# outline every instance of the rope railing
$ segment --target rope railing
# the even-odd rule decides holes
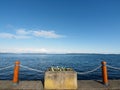
[[[3,68],[0,68],[0,70],[3,70],[8,69],[12,67],[14,67],[14,65],[10,65],[12,66],[7,66]]]
[[[79,74],[88,74],[96,71],[101,68],[101,65],[99,65],[99,66],[92,70],[84,72],[76,72]],[[45,72],[37,69],[34,69],[30,67],[22,65],[20,65],[20,67],[30,70],[38,72]],[[111,66],[112,65],[105,65],[109,68],[117,70],[120,70],[120,68]],[[15,66],[13,65],[9,66],[8,66],[1,68],[0,69],[1,70],[9,69],[10,68]]]
[[[81,75],[86,74],[88,74],[96,71],[101,68],[101,65],[99,65],[99,66],[92,70],[84,72],[76,72]],[[110,65],[106,65],[107,67],[112,69],[119,70],[120,70],[120,68],[114,67]]]
[[[101,68],[102,65],[99,65],[99,66],[92,70],[84,72],[76,72],[79,74],[88,74],[96,71]],[[29,67],[28,66],[20,65],[20,67],[33,71],[40,72],[40,73],[43,72],[41,73],[45,72],[43,71]],[[120,70],[120,68],[114,67],[110,65],[106,65],[107,67],[112,69],[119,70]],[[0,70],[9,68],[14,67],[12,66],[14,65],[10,66],[0,69]]]
[[[120,70],[120,68],[114,67],[110,65],[107,65],[107,67],[112,69],[119,70]]]
[[[1,68],[0,67],[0,71],[8,69],[14,67],[14,65],[10,65],[12,66],[8,66]],[[0,74],[1,75],[12,75],[7,72],[3,72],[1,73]]]
[[[96,71],[101,68],[101,65],[99,65],[99,66],[92,70],[84,72],[78,72],[76,73],[81,75],[84,74],[88,74]]]
[[[37,69],[34,69],[30,67],[22,65],[20,65],[20,67],[33,71],[40,72],[38,73],[42,73],[45,72]]]
[[[106,85],[108,85],[108,80],[107,71],[107,67],[112,69],[119,70],[120,70],[120,68],[111,66],[112,65],[107,65],[106,62],[103,61],[101,64],[103,65],[100,65],[97,67],[91,70],[83,72],[77,72],[77,74],[82,75],[92,73],[96,71],[101,68],[102,72],[103,83]],[[9,68],[14,67],[13,80],[14,83],[17,83],[19,79],[18,77],[19,75],[19,69],[20,67],[26,69],[40,73],[44,73],[45,71],[40,70],[32,68],[28,66],[21,65],[19,61],[17,61],[16,60],[15,65],[8,66],[0,68],[0,70],[4,70],[9,69]],[[0,73],[1,76],[3,74],[4,76],[4,73]]]

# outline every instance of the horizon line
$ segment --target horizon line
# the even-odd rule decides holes
[[[21,52],[0,52],[0,54],[120,54],[120,53],[39,53],[41,52],[37,53],[35,52],[31,53],[30,51],[30,53],[24,52],[19,53]]]

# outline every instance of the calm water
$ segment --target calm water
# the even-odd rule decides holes
[[[74,68],[77,71],[82,72],[91,70],[95,68],[101,64],[101,61],[105,60],[108,64],[113,66],[118,67],[120,68],[120,55],[113,55],[95,54],[86,54],[68,55],[63,54],[55,55],[47,55],[29,54],[0,54],[0,68],[11,65],[13,65],[16,60],[19,60],[21,63],[23,65],[36,69],[44,71],[46,71],[47,68],[53,66],[70,67]],[[20,80],[43,80],[44,76],[44,73],[39,73],[34,71],[30,71],[26,69],[22,68],[20,68],[20,77],[19,75]],[[96,71],[96,72],[84,75],[78,75],[78,79],[81,80],[83,80],[88,79],[86,80],[95,79],[101,79],[101,69],[100,69]],[[13,76],[13,68],[9,68],[11,69],[1,70],[0,71],[0,79],[11,80]],[[120,79],[120,71],[118,70],[108,69],[109,78],[112,79]]]

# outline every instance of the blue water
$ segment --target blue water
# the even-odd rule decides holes
[[[75,71],[80,72],[88,71],[93,69],[99,66],[103,60],[107,62],[107,64],[120,68],[120,55],[109,54],[52,54],[48,55],[48,54],[41,55],[37,54],[0,54],[0,68],[7,67],[5,66],[13,65],[16,60],[18,60],[20,61],[22,65],[30,67],[36,69],[44,71],[46,71],[46,69],[52,66],[68,67],[72,67]],[[20,80],[43,80],[44,78],[44,73],[40,73],[38,72],[32,71],[22,68],[20,68],[20,72],[19,77]],[[98,71],[89,74],[83,75],[78,75],[78,79],[81,80],[88,80],[95,79],[93,80],[102,79],[101,69],[96,70]],[[0,70],[0,79],[3,80],[11,80],[13,76],[13,67],[5,70]],[[109,79],[120,79],[120,72],[119,70],[109,69],[108,67],[108,73]]]

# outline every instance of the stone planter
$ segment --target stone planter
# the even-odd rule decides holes
[[[45,73],[44,84],[44,88],[47,89],[77,89],[77,73],[74,71],[46,71]]]

